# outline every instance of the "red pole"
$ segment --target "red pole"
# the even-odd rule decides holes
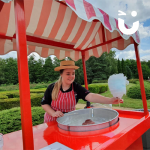
[[[106,41],[105,36],[105,30],[103,29],[105,29],[103,24],[101,24],[102,26],[102,31],[103,43],[107,42]]]
[[[138,45],[135,41],[134,43],[135,51],[137,63],[137,66],[139,78],[141,91],[142,99],[144,110],[144,115],[146,115],[150,112],[148,112],[147,103],[145,91],[143,77],[141,65],[139,54]]]
[[[21,118],[22,129],[23,145],[23,149],[26,150],[34,150],[33,138],[32,121],[31,107],[30,94],[29,76],[28,67],[27,53],[26,36],[25,18],[24,13],[24,0],[14,0],[15,13],[16,31],[16,41],[17,49],[18,67],[19,86],[20,96],[20,100]]]
[[[2,9],[3,8],[4,2],[0,1],[0,13]]]
[[[82,63],[83,67],[84,79],[85,87],[88,91],[88,86],[87,77],[86,70],[85,57],[85,52],[84,51],[80,52],[82,53]],[[87,102],[87,106],[85,107],[90,108],[90,102]]]

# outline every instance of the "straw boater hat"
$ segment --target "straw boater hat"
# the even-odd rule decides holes
[[[60,66],[55,68],[54,70],[56,71],[60,71],[62,69],[75,69],[75,70],[79,68],[78,66],[75,66],[75,62],[74,61],[70,61],[66,60],[68,61],[62,61],[60,62]]]

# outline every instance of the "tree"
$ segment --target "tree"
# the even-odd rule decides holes
[[[146,81],[148,78],[149,76],[150,78],[150,71],[149,67],[145,64],[142,64],[142,69],[143,77]]]
[[[37,60],[35,64],[35,82],[37,83],[45,81],[44,80],[44,71],[43,67],[44,63],[44,60],[40,58],[40,59]]]
[[[137,65],[136,60],[131,59],[130,61],[131,63],[129,66],[130,70],[131,68],[132,73],[132,77],[138,79],[139,78],[137,69]]]
[[[105,54],[102,54],[101,57],[97,58],[93,57],[93,56],[88,59],[90,60],[86,61],[90,64],[92,73],[93,73],[93,80],[105,80],[109,77],[110,71],[110,66],[107,66],[107,62],[106,59]]]
[[[125,61],[126,67],[127,65],[130,69],[131,61],[128,59],[126,59]]]
[[[5,75],[4,75],[5,61],[4,60],[0,58],[0,85],[5,83]]]
[[[113,75],[111,74],[116,74],[118,72],[117,67],[117,62],[115,58],[116,54],[116,51],[109,50],[111,51],[108,53],[104,53],[105,59],[106,57],[106,62],[107,66],[109,69],[110,74],[107,76]]]
[[[3,68],[5,79],[5,83],[8,84],[17,84],[18,82],[18,73],[17,69],[18,71],[17,66],[17,59],[11,58],[7,58],[5,61],[5,68]]]
[[[60,62],[63,61],[56,58],[58,57],[54,57],[52,63],[53,61],[53,66],[54,68],[60,66]],[[52,75],[56,78],[53,80],[57,80],[59,78],[60,74],[59,72],[54,71],[54,75]]]
[[[84,79],[83,70],[82,61],[80,58],[79,60],[75,62],[75,65],[79,67],[80,68],[76,70],[75,73],[75,82],[76,82],[82,85],[84,84]]]
[[[29,74],[30,82],[32,83],[36,82],[35,68],[36,60],[35,59],[35,55],[32,54],[29,58],[28,60]]]
[[[148,60],[147,64],[150,70],[150,60]]]
[[[121,61],[122,68],[122,72],[126,77],[127,74],[125,61],[124,61],[122,57],[122,63]]]
[[[44,81],[46,82],[55,80],[54,71],[54,65],[53,65],[51,57],[47,57],[45,60],[45,64],[43,65],[44,73]]]
[[[118,65],[117,63],[118,69],[118,73],[122,73],[122,69],[121,64],[119,58],[118,61]]]
[[[126,73],[127,79],[132,79],[132,73],[131,69],[127,66],[126,65],[127,75]]]
[[[92,67],[90,63],[88,62],[90,61],[86,61],[86,68],[87,76],[88,84],[91,84],[93,79],[93,75],[94,75],[92,71]]]

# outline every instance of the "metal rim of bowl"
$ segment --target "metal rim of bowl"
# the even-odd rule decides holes
[[[109,124],[110,125],[103,128],[96,129],[96,130],[100,130],[106,128],[108,128],[116,124],[117,123],[118,123],[119,119],[119,113],[115,110],[104,108],[88,108],[88,110],[91,109],[101,109],[109,111],[112,111],[116,113],[116,116],[113,118],[107,121],[96,124],[82,125],[83,126],[79,125],[76,126],[72,125],[65,125],[61,123],[59,123],[59,118],[56,120],[58,124],[58,127],[62,129],[63,130],[69,131],[73,131],[74,130],[70,130],[70,128],[77,127],[85,128],[83,127],[90,128],[92,125],[92,127],[105,124]],[[69,112],[65,115],[63,116],[67,116],[69,113],[69,115],[74,113],[77,112],[78,112],[82,110],[75,110],[71,112]],[[114,120],[116,120],[117,119],[117,121],[116,121],[112,124],[110,123]],[[86,109],[82,109],[83,112],[84,111],[86,111]],[[85,132],[83,131],[75,131],[78,132]],[[95,131],[93,130],[86,130],[89,131]],[[65,126],[67,128],[62,128]]]

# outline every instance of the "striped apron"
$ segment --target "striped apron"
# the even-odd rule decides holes
[[[52,109],[56,111],[60,111],[64,113],[67,112],[69,112],[75,110],[76,100],[75,98],[73,86],[72,87],[72,91],[64,93],[60,90],[59,89],[58,97],[56,101],[52,100],[51,107]],[[46,112],[44,116],[44,120],[45,124],[47,122],[53,121],[56,121],[57,117],[53,117],[51,116]]]

